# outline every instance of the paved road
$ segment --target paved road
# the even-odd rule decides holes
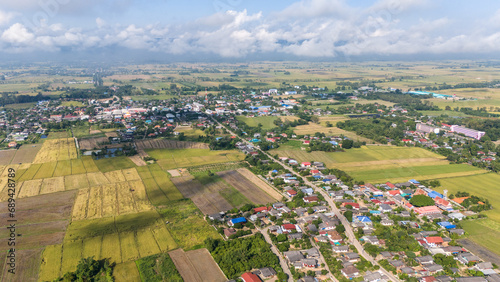
[[[349,242],[355,246],[358,251],[358,253],[368,261],[375,265],[379,265],[380,267],[380,271],[386,275],[391,281],[401,281],[391,273],[387,271],[382,267],[375,261],[373,257],[366,253],[362,246],[355,236],[352,228],[350,224],[346,218],[342,215],[332,199],[326,192],[296,172],[290,167],[281,161],[276,159],[268,153],[261,150],[257,147],[254,147],[258,150],[267,156],[273,161],[278,163],[288,170],[296,176],[301,178],[307,186],[308,185],[314,188],[316,192],[319,192],[325,198],[333,212],[345,227],[345,233],[347,237]],[[225,127],[228,132],[236,137],[237,135],[226,127]],[[249,145],[253,145],[253,144],[241,138],[239,139]],[[213,120],[222,126],[224,126],[217,121]]]
[[[278,256],[280,263],[281,266],[284,272],[284,273],[288,275],[288,281],[293,281],[293,279],[292,275],[285,258],[282,255],[277,248],[273,243],[268,233],[268,231],[269,227],[267,227],[263,229],[258,228],[258,229],[263,235],[267,243],[271,244],[271,248],[272,252]]]

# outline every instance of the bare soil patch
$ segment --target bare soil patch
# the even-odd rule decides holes
[[[146,164],[146,163],[142,158],[140,155],[136,155],[132,156],[129,156],[129,159],[133,162],[138,166],[145,166]]]
[[[232,206],[217,192],[220,190],[226,188],[221,186],[212,186],[208,189],[195,179],[191,176],[183,176],[181,177],[172,178],[171,180],[184,197],[189,198],[193,201],[198,208],[205,214],[211,214],[232,209]]]
[[[227,281],[227,279],[210,254],[207,249],[201,249],[185,252],[181,249],[178,249],[169,253],[177,269],[185,281],[201,282],[205,281],[222,282]]]
[[[271,203],[275,202],[276,200],[253,183],[241,174],[236,171],[233,170],[229,171],[225,171],[216,173],[221,177],[228,183],[238,190],[240,192],[247,198],[255,204],[259,205]]]

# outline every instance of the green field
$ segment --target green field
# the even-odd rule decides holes
[[[82,107],[85,105],[82,102],[78,101],[63,101],[61,104],[61,106],[72,107]]]
[[[452,111],[447,110],[443,110],[441,111],[420,111],[420,112],[422,115],[426,115],[431,117],[445,115],[452,117],[472,117],[462,112]]]
[[[489,173],[485,174],[472,176],[458,177],[440,180],[442,186],[435,190],[441,192],[445,189],[448,190],[448,194],[456,193],[458,191],[464,191],[474,195],[488,199],[492,205],[493,209],[482,213],[488,216],[493,221],[500,225],[500,190],[498,186],[500,182],[500,175],[495,173]]]
[[[482,246],[499,255],[500,255],[500,223],[496,221],[489,219],[482,219],[478,220],[474,220],[462,221],[461,224],[463,228],[468,234],[468,238],[474,242]]]
[[[464,164],[449,164],[445,165],[420,166],[406,167],[402,167],[395,169],[382,169],[359,171],[349,171],[350,176],[357,180],[379,183],[388,181],[399,182],[406,181],[410,179],[424,180],[438,178],[443,178],[448,176],[452,176],[462,175],[467,172],[478,173],[486,173],[486,171],[480,169],[470,165]]]
[[[122,156],[117,156],[119,157],[105,158],[93,161],[94,162],[101,172],[107,172],[115,170],[119,170],[124,169],[136,167],[136,166],[128,157]]]
[[[298,118],[299,117],[287,116],[267,116],[251,117],[237,116],[237,119],[241,122],[245,122],[248,126],[252,127],[256,127],[260,124],[262,125],[262,129],[266,130],[269,129],[276,127],[276,126],[273,122],[279,118],[284,121],[285,120],[297,120]]]
[[[137,268],[139,269],[140,277],[142,281],[182,281],[182,278],[176,268],[172,260],[168,254],[163,254],[159,255],[155,255],[147,257],[141,259],[136,261]]]
[[[220,191],[219,192],[220,195],[230,203],[233,207],[237,207],[238,208],[246,204],[251,204],[253,203],[240,192],[231,186],[230,188],[224,189]]]
[[[167,228],[176,242],[178,246],[187,251],[188,250],[195,249],[201,246],[206,238],[220,238],[220,235],[203,219],[203,215],[190,199],[184,199],[169,203],[168,207],[158,210],[163,219],[170,222],[167,226]]]
[[[300,162],[311,161],[317,161],[324,162],[326,166],[331,166],[349,163],[360,163],[372,161],[384,161],[395,160],[416,159],[420,159],[439,160],[445,158],[441,156],[421,148],[409,147],[381,146],[363,146],[359,148],[348,149],[343,152],[320,152],[318,151],[309,153],[304,150],[296,149],[289,150],[291,146],[286,146],[283,148],[279,148],[276,150],[271,150],[271,154],[279,154],[277,155],[295,159]],[[292,146],[298,146],[296,143]]]
[[[148,167],[149,166],[144,166],[136,168],[145,186],[146,192],[149,199],[151,203],[155,206],[163,205],[167,204],[170,200],[165,193],[159,186],[156,181]]]
[[[181,194],[175,186],[170,180],[168,174],[164,171],[162,170],[160,166],[156,164],[153,164],[148,166],[149,169],[152,175],[158,186],[169,200],[169,201],[173,201],[178,200],[183,198],[182,194]]]
[[[205,165],[217,163],[223,163],[243,160],[245,155],[235,150],[212,151],[208,149],[151,149],[146,151],[150,156],[158,160],[158,164],[165,170],[177,168],[183,168],[193,166]]]

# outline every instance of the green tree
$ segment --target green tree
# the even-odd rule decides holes
[[[435,205],[435,203],[433,199],[425,195],[415,195],[410,199],[410,203],[415,206],[418,207],[431,206]]]

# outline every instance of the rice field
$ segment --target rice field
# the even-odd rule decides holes
[[[79,190],[75,203],[72,216],[72,221],[105,217],[110,217],[127,214],[143,212],[153,210],[147,198],[144,185],[139,181],[118,183],[108,184]]]
[[[54,245],[46,246],[43,252],[39,275],[39,279],[43,281],[51,281],[60,276],[61,263],[62,255],[62,244],[57,244],[59,245]]]
[[[43,143],[42,147],[34,159],[33,163],[37,164],[63,160],[68,160],[77,158],[76,146],[73,138],[63,138],[61,139],[55,139],[47,140]]]

